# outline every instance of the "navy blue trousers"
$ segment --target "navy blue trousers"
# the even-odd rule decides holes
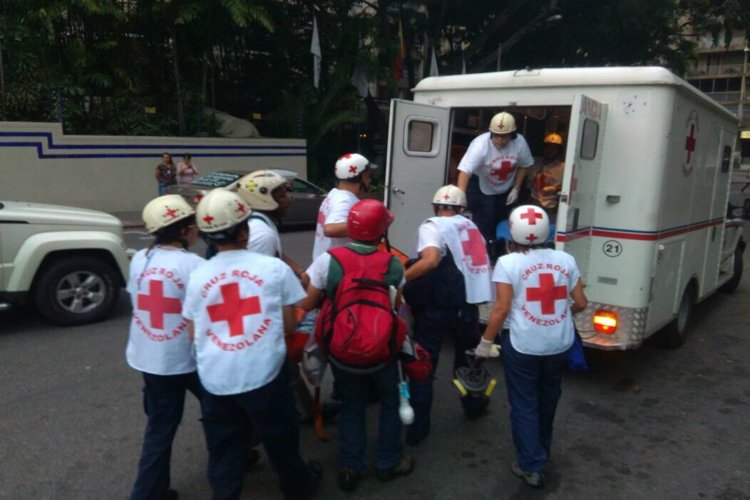
[[[455,308],[430,308],[414,311],[414,340],[429,352],[434,366],[433,374],[428,380],[421,382],[410,382],[411,405],[415,413],[414,423],[407,427],[407,438],[411,440],[419,440],[429,433],[431,425],[431,407],[433,402],[435,373],[439,361],[443,338],[447,336],[453,336],[455,344],[453,365],[453,369],[468,365],[464,351],[476,347],[479,341],[478,318],[478,310],[476,305],[466,305]]]
[[[502,356],[507,392],[510,405],[510,417],[513,441],[516,449],[516,459],[521,469],[527,472],[542,472],[549,457],[553,430],[553,425],[556,409],[561,393],[562,373],[567,362],[567,351],[554,355],[540,356],[524,354],[515,350],[511,344],[509,331],[505,330],[501,336]]]
[[[143,373],[144,384],[143,395],[144,411],[148,418],[138,469],[138,473],[131,496],[132,500],[159,499],[170,488],[170,465],[173,440],[183,415],[186,389],[200,400],[202,391],[197,372],[186,374],[165,376]]]
[[[248,443],[253,428],[263,445],[272,468],[277,475],[285,499],[303,499],[309,497],[311,477],[299,451],[299,423],[292,392],[289,386],[286,372],[282,369],[278,376],[271,382],[260,388],[235,395],[219,396],[205,392],[203,406],[203,422],[209,453],[208,476],[214,499],[237,499],[240,495],[245,474]],[[248,420],[252,422],[252,426],[247,425]]]
[[[401,423],[399,415],[399,394],[398,390],[399,378],[397,363],[390,363],[375,373],[364,375],[350,373],[335,366],[331,365],[338,393],[342,402],[338,425],[339,430],[338,438],[341,466],[364,472],[367,467],[365,452],[367,439],[366,424],[366,408],[373,386],[380,397],[380,408],[378,434],[375,450],[375,469],[386,470],[396,467],[399,463],[403,449],[401,438]]]
[[[471,212],[471,219],[476,225],[487,242],[488,254],[493,262],[503,249],[496,247],[496,229],[499,222],[507,219],[511,211],[514,206],[506,206],[506,201],[508,192],[502,194],[492,195],[487,195],[481,192],[477,176],[473,175],[470,179],[467,189],[467,200],[468,208]]]

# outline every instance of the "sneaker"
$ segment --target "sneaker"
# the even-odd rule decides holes
[[[380,480],[384,482],[390,481],[394,479],[398,476],[405,476],[409,474],[413,471],[415,464],[415,460],[409,455],[406,454],[402,455],[399,463],[396,467],[389,469],[380,469],[376,470],[376,477]]]
[[[543,473],[539,472],[529,472],[523,471],[517,463],[518,462],[511,462],[511,470],[514,475],[524,480],[526,483],[528,485],[535,488],[543,488],[545,480]]]
[[[355,469],[345,467],[339,470],[337,481],[340,489],[345,492],[349,492],[353,491],[356,487],[358,483],[363,476],[363,472]]]

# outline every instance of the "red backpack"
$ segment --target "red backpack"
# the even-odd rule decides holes
[[[316,323],[316,339],[331,363],[346,371],[362,374],[377,371],[389,362],[394,360],[400,351],[407,332],[406,324],[397,315],[391,302],[389,286],[384,280],[392,255],[378,250],[366,256],[344,246],[328,251],[341,267],[343,275],[336,289],[333,299],[325,299]]]

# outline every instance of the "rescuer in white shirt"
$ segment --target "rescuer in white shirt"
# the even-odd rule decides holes
[[[306,295],[290,267],[277,258],[247,251],[248,221],[252,208],[237,194],[221,188],[210,191],[198,204],[196,218],[204,238],[217,244],[219,253],[194,271],[190,278],[183,311],[193,330],[198,373],[206,392],[203,403],[203,421],[209,453],[208,477],[215,498],[238,498],[241,492],[249,428],[245,423],[248,418],[264,447],[285,498],[301,499],[312,496],[323,476],[318,462],[304,463],[299,452],[299,425],[293,397],[283,366],[286,355],[284,333],[294,330],[293,305]]]
[[[509,333],[504,330],[501,340],[504,373],[511,410],[510,418],[516,457],[511,466],[511,471],[532,487],[544,487],[544,470],[550,451],[555,410],[561,394],[561,375],[567,359],[567,354],[574,340],[574,325],[572,316],[586,307],[587,303],[575,258],[564,252],[544,247],[549,234],[549,217],[543,209],[529,204],[516,208],[510,215],[509,224],[512,241],[509,245],[509,253],[498,259],[492,278],[496,285],[496,298],[483,337],[475,351],[478,357],[487,357],[498,333],[509,317]]]
[[[492,258],[499,249],[494,248],[496,225],[507,218],[509,207],[516,202],[526,174],[525,169],[533,165],[534,160],[526,141],[517,131],[515,119],[510,113],[502,112],[493,116],[490,122],[489,131],[478,136],[473,140],[458,166],[458,187],[467,194],[468,207],[472,214],[472,218],[487,241],[489,253]]]
[[[330,191],[322,203],[318,214],[312,258],[313,262],[320,255],[333,248],[343,246],[350,242],[346,223],[348,214],[352,206],[359,201],[358,196],[367,189],[370,183],[371,173],[377,166],[373,164],[365,157],[356,153],[349,153],[340,157],[335,164],[336,187]]]
[[[186,320],[181,313],[190,273],[205,260],[187,251],[188,247],[196,242],[198,235],[193,208],[180,195],[165,195],[152,200],[144,207],[142,215],[146,230],[156,238],[151,246],[136,253],[131,262],[127,289],[130,294],[133,311],[126,353],[128,365],[142,373],[144,381],[144,409],[148,418],[137,476],[131,495],[132,499],[176,498],[177,493],[170,489],[170,464],[172,443],[183,414],[186,389],[200,400],[201,391]]]
[[[286,213],[293,201],[289,193],[289,183],[282,175],[270,170],[260,170],[251,173],[239,180],[238,194],[251,206],[253,212],[248,220],[249,238],[247,249],[261,254],[282,259],[294,272],[299,279],[302,286],[306,287],[310,280],[303,267],[283,253],[276,221],[280,221]],[[313,402],[310,392],[300,374],[297,364],[288,359],[287,368],[290,380],[296,399],[304,418],[313,418]]]
[[[414,316],[414,334],[416,342],[428,351],[435,367],[438,363],[443,338],[450,335],[455,338],[453,369],[467,365],[465,351],[475,345],[480,336],[478,325],[479,318],[477,304],[492,301],[491,269],[484,239],[475,224],[461,214],[466,206],[466,195],[457,186],[449,185],[440,188],[433,197],[432,204],[435,216],[428,219],[418,228],[417,250],[419,257],[405,272],[406,284],[404,294]],[[429,434],[430,428],[434,378],[421,382],[411,382],[411,403],[415,413],[414,423],[407,428],[407,444],[416,445]],[[462,399],[465,411],[472,416],[482,413],[487,406],[474,407],[472,399]]]

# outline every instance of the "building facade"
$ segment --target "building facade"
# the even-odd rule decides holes
[[[750,65],[748,61],[750,51],[745,33],[740,32],[734,35],[728,46],[724,45],[722,35],[716,44],[710,34],[698,38],[698,57],[689,69],[685,79],[693,85],[713,98],[737,116],[741,123],[740,142],[738,149],[741,168],[750,170],[750,97],[748,93],[750,74]]]

